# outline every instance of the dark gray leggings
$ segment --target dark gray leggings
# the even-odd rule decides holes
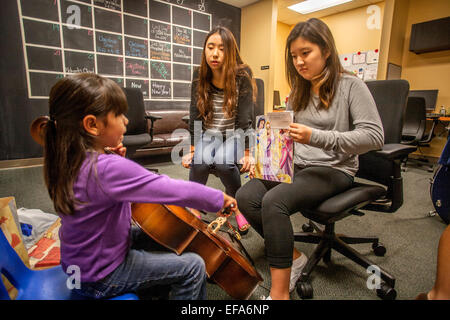
[[[236,197],[239,208],[254,229],[264,238],[265,246],[265,254],[270,266],[276,268],[289,268],[292,264],[292,256],[294,245],[293,228],[289,217],[301,208],[314,208],[327,199],[350,188],[353,182],[353,177],[339,170],[328,167],[310,167],[302,169],[295,165],[293,184],[289,184],[257,179],[252,179],[238,190]]]

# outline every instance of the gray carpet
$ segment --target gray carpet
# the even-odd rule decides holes
[[[367,212],[364,217],[353,216],[336,223],[336,232],[354,236],[377,235],[388,250],[384,257],[376,257],[369,244],[355,245],[353,247],[396,278],[397,299],[413,299],[418,293],[430,290],[434,282],[436,270],[437,247],[440,236],[446,226],[438,216],[429,217],[428,212],[433,209],[429,193],[431,173],[417,167],[410,167],[403,173],[404,181],[404,205],[394,214]],[[374,290],[369,290],[366,285],[369,274],[363,269],[338,253],[333,252],[331,264],[327,265],[320,261],[312,275],[312,283],[314,290],[314,299],[373,300],[379,299]],[[0,197],[14,196],[18,207],[43,210],[52,214],[54,211],[46,190],[42,175],[42,165],[33,167],[5,169],[0,170]],[[242,242],[255,262],[257,268],[264,280],[250,299],[258,299],[263,295],[268,295],[270,284],[269,266],[264,258],[264,240],[251,228],[249,233],[243,237]],[[154,168],[158,168],[160,173],[179,179],[188,180],[188,170],[178,165],[173,165],[167,157],[152,157],[154,158],[139,160],[143,165]],[[214,300],[231,299],[228,295],[216,285],[208,284],[208,298]],[[307,220],[298,213],[291,218],[295,230],[301,231],[301,226]],[[313,251],[314,245],[310,244],[296,243],[297,248],[308,255]],[[223,190],[220,180],[211,175],[207,185]],[[295,291],[291,294],[291,299],[300,299]],[[212,220],[215,216],[211,214],[205,218]],[[243,174],[242,179],[244,184],[246,180]]]

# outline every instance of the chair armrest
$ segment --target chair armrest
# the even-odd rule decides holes
[[[149,113],[146,110],[145,118],[146,120],[150,120],[150,126],[149,133],[151,138],[151,142],[153,141],[154,123],[156,121],[162,119],[162,117],[160,116],[153,115]]]
[[[375,155],[386,159],[391,160],[400,159],[406,157],[408,154],[413,152],[417,150],[416,146],[400,144],[385,144],[381,150],[372,151]]]
[[[152,114],[146,113],[145,118],[145,119],[149,120],[153,121],[151,122],[158,120],[163,118],[160,116],[150,115]]]

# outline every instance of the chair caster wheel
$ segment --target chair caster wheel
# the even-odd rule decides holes
[[[397,295],[396,289],[392,288],[385,283],[381,283],[381,284],[380,288],[376,290],[377,294],[377,296],[381,298],[383,300],[395,300]]]
[[[313,297],[313,290],[312,285],[308,282],[303,282],[299,281],[296,286],[296,289],[299,296],[303,299],[312,299]]]
[[[314,230],[313,226],[309,224],[306,224],[306,223],[302,225],[302,228],[303,232],[313,232]]]
[[[374,243],[373,245],[372,243],[372,248],[376,256],[384,256],[387,250],[386,249],[384,245],[380,243]]]

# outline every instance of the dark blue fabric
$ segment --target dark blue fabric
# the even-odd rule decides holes
[[[439,164],[449,166],[450,164],[450,133],[449,136],[442,152],[442,153],[438,162]]]

